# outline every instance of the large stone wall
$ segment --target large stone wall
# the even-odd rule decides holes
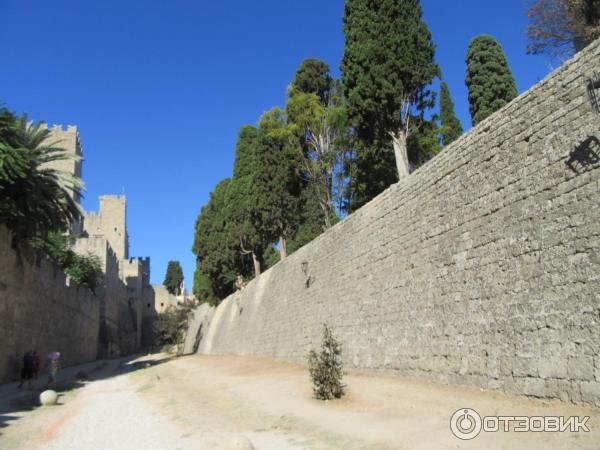
[[[31,348],[39,351],[42,357],[51,351],[60,351],[63,356],[63,364],[70,365],[96,360],[98,349],[99,317],[99,301],[87,288],[66,284],[66,277],[62,270],[30,252],[23,250],[18,253],[11,247],[12,236],[4,227],[0,225],[0,383],[9,382],[17,377],[22,355]]]
[[[253,281],[241,292],[228,297],[215,311],[206,309],[192,321],[190,344],[202,324],[199,352],[249,354],[303,362],[309,349],[318,346],[323,322],[332,326],[343,345],[346,368],[418,377],[600,406],[600,162],[600,116],[594,112],[587,94],[588,80],[599,68],[600,40],[497,113],[488,118],[415,173],[390,188],[355,213]]]

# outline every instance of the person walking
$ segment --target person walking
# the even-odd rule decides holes
[[[34,377],[37,381],[41,366],[41,360],[40,355],[38,351],[34,351]]]
[[[55,352],[50,352],[47,356],[48,361],[49,365],[49,376],[48,380],[47,387],[54,385],[56,381],[56,377],[58,373],[61,369],[60,360],[60,352],[54,351]]]
[[[28,383],[28,387],[31,388],[32,380],[35,371],[34,354],[33,349],[25,353],[22,359],[23,363],[21,371],[20,383],[18,386],[19,389],[22,389],[24,382],[27,381]]]

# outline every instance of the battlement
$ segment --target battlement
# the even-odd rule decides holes
[[[112,194],[114,195],[103,195],[99,196],[100,202],[105,201],[110,202],[115,201],[126,202],[126,195],[124,194],[118,195]]]
[[[69,125],[65,126],[61,124],[54,124],[50,128],[46,122],[40,122],[39,127],[42,129],[50,129],[51,131],[65,133],[71,133],[79,135],[78,134],[78,129],[76,125]]]
[[[137,264],[137,263],[144,264],[149,264],[150,262],[150,257],[146,256],[147,257],[131,257],[127,260],[125,260],[126,263],[130,265]]]

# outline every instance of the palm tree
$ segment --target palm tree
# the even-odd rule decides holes
[[[81,180],[72,174],[49,167],[51,162],[77,158],[66,154],[63,149],[56,147],[57,142],[53,143],[46,142],[51,132],[46,128],[29,122],[25,114],[18,117],[3,107],[0,111],[0,223],[5,225],[12,231],[16,242],[39,235],[43,236],[52,231],[67,231],[72,223],[81,217],[81,210],[78,204],[69,194],[69,190],[79,193],[83,186]]]

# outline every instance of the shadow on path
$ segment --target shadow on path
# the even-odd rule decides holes
[[[84,387],[88,383],[126,374],[170,361],[174,356],[168,355],[158,358],[152,354],[152,359],[148,358],[151,354],[144,355],[140,354],[135,354],[120,358],[100,360],[88,363],[65,368],[58,374],[56,384],[50,388],[56,391],[59,395],[57,406],[62,406],[61,399],[68,393]],[[0,385],[0,436],[2,436],[2,429],[7,427],[23,417],[24,413],[40,407],[39,398],[40,393],[46,390],[47,374],[42,372],[37,380],[33,381],[31,388],[27,388],[27,382],[21,390],[16,382]]]

